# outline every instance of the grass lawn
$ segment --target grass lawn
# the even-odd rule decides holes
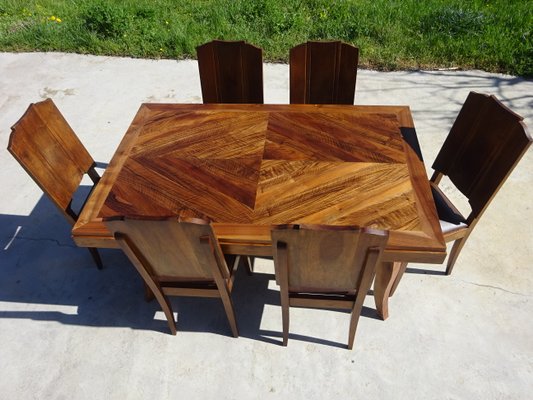
[[[360,66],[387,70],[429,68],[473,68],[528,77],[533,76],[533,0],[186,0],[0,0],[0,51],[58,51],[153,58],[194,58],[196,46],[212,39],[243,39],[264,49],[264,59],[271,61],[287,61],[289,48],[307,40],[335,39],[348,42],[360,47]]]

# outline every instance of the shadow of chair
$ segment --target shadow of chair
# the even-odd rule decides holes
[[[290,225],[277,227],[272,230],[272,241],[274,248],[274,259],[276,279],[280,287],[283,330],[283,346],[287,345],[289,333],[289,306],[299,307],[345,309],[351,310],[351,316],[348,343],[348,348],[352,350],[356,330],[365,297],[372,283],[376,268],[388,238],[388,232],[343,226]]]
[[[263,104],[263,77],[262,50],[243,41],[225,41],[215,40],[197,47],[197,54],[203,101],[205,103],[248,103]]]
[[[72,206],[73,198],[80,186],[83,177],[86,173],[93,182],[91,192],[99,181],[100,177],[95,169],[96,164],[51,99],[31,104],[20,120],[13,125],[8,146],[9,151],[43,191],[59,209],[70,224],[74,225],[78,218],[80,213],[73,210]],[[88,248],[98,268],[102,269],[102,261],[96,248]]]
[[[463,246],[486,209],[514,168],[528,149],[532,142],[522,118],[504,105],[494,96],[470,92],[452,127],[450,132],[432,166],[434,170],[430,183],[445,242],[454,242],[447,261],[446,274],[450,275]],[[468,200],[471,210],[469,216],[465,218],[438,186],[444,176],[447,176],[454,185]],[[402,263],[399,274],[393,286],[394,292],[408,264]]]
[[[239,256],[229,269],[217,240],[209,223],[197,219],[181,222],[176,219],[150,220],[118,217],[104,222],[113,234],[123,250],[143,279],[146,285],[159,303],[167,319],[171,334],[176,335],[176,324],[168,296],[216,297],[221,299],[234,337],[238,337],[238,330],[232,302],[230,295],[233,287],[234,271],[238,268]]]
[[[290,50],[290,104],[354,104],[355,89],[358,61],[358,48],[339,41],[325,42],[308,41],[295,47]]]
[[[101,271],[94,268],[92,258],[86,257],[85,252],[71,241],[71,229],[49,199],[43,194],[29,214],[20,215],[0,214],[0,241],[0,320],[48,321],[63,325],[119,329],[160,333],[168,332],[167,322],[157,302],[146,303],[142,295],[144,282],[121,249],[98,249],[108,267]],[[262,274],[258,273],[248,279],[245,270],[237,272],[237,279],[247,279],[245,285],[236,284],[232,294],[235,312],[243,311],[247,318],[239,326],[239,334],[255,340],[263,340],[258,330],[265,301],[279,305],[279,293],[275,290],[267,290]],[[215,298],[181,297],[171,299],[174,310],[178,312],[180,332],[209,333],[220,335],[229,335],[222,303]],[[248,285],[253,280],[260,280],[262,285]],[[258,298],[254,297],[256,290],[263,290]],[[29,308],[20,305],[25,303],[34,305]]]

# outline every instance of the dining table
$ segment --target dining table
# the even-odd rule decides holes
[[[102,222],[107,218],[118,216],[166,217],[170,216],[200,218],[210,221],[224,253],[255,256],[272,256],[271,227],[284,224],[310,224],[370,227],[389,231],[389,240],[376,271],[373,292],[378,314],[385,320],[388,316],[388,299],[401,262],[442,263],[446,255],[446,248],[419,147],[410,107],[401,105],[217,104],[166,104],[146,103],[141,105],[97,186],[90,195],[72,232],[75,243],[83,247],[118,248],[118,244]]]

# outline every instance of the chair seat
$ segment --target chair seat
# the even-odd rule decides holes
[[[453,242],[447,263],[446,275],[450,275],[457,259],[465,243],[480,217],[514,168],[533,142],[522,117],[515,113],[503,104],[494,96],[470,92],[432,166],[434,170],[430,184],[443,235],[446,242]],[[443,177],[447,177],[448,182],[468,201],[470,211],[466,219],[462,214],[438,187]],[[392,291],[397,287],[399,280],[408,264],[402,263]],[[410,141],[409,132],[402,132],[405,142],[415,150],[416,146]]]
[[[465,223],[461,222],[458,224],[454,224],[447,221],[441,220],[439,220],[441,229],[443,234],[445,235],[462,229],[467,229],[468,227],[469,226]]]
[[[457,228],[461,224],[466,225],[466,220],[452,204],[449,200],[440,189],[432,185],[431,187],[432,193],[437,211],[439,218],[441,221],[441,229],[444,222]]]
[[[423,161],[423,158],[420,146],[416,132],[414,128],[401,127],[400,129],[402,136],[404,140],[412,149],[421,161]]]

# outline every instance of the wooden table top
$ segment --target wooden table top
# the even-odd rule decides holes
[[[423,163],[403,138],[402,130],[414,128],[409,108],[404,106],[231,105],[210,104],[143,104],[137,114],[96,189],[91,196],[73,230],[74,241],[81,246],[116,247],[102,222],[102,218],[118,215],[170,216],[175,215],[204,218],[213,221],[215,231],[226,251],[267,255],[270,251],[270,227],[275,224],[296,223],[368,226],[391,231],[386,257],[398,261],[443,262],[446,252]]]

